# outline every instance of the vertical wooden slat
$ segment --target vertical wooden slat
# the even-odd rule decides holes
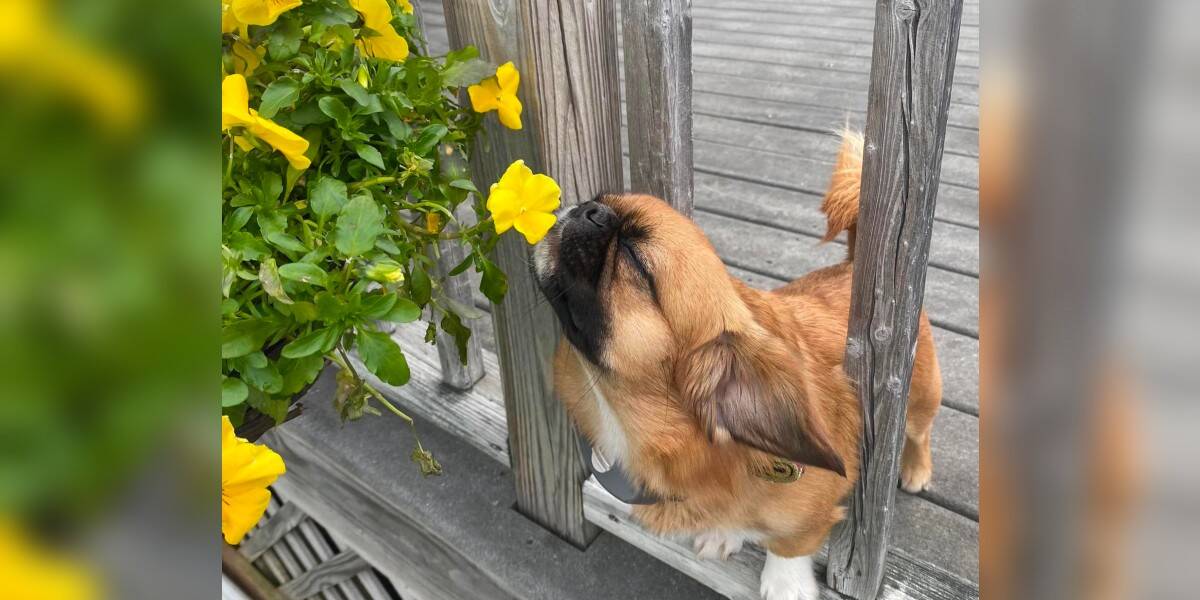
[[[555,0],[443,0],[451,46],[476,45],[486,59],[498,64],[512,60],[521,72],[520,97],[524,105],[522,131],[505,130],[492,116],[486,119],[487,134],[480,138],[471,163],[476,179],[484,185],[496,181],[511,162],[522,158],[533,170],[547,173],[560,184],[564,207],[594,198],[597,194],[622,190],[616,32],[613,0],[562,2]],[[582,488],[585,471],[575,448],[575,434],[564,410],[553,394],[551,360],[560,336],[557,322],[541,295],[529,269],[530,248],[521,236],[510,232],[498,246],[495,259],[510,279],[507,300],[493,311],[503,382],[518,510],[576,545],[586,546],[599,530],[584,519]]]
[[[908,393],[922,299],[963,0],[880,0],[877,5],[860,208],[845,366],[849,378],[856,382],[863,413],[860,478],[851,499],[847,520],[836,529],[830,541],[828,583],[833,589],[861,600],[875,599],[882,581],[906,415]]]
[[[628,121],[631,191],[652,194],[665,200],[685,215],[691,215],[693,203],[691,0],[643,0],[623,2],[622,7],[626,106]]]
[[[437,345],[443,383],[456,390],[464,391],[474,386],[485,374],[482,356],[482,348],[479,336],[472,334],[467,344],[465,364],[461,361],[454,337],[438,329]],[[466,306],[471,306],[473,302],[470,278],[464,273],[449,279],[448,273],[468,255],[468,249],[453,241],[440,242],[430,253],[436,264],[433,276],[440,279],[444,278],[442,294]],[[434,0],[412,0],[417,25],[425,36],[423,4]],[[444,232],[454,232],[458,227],[451,223],[445,226]],[[459,211],[458,217],[470,211]],[[441,316],[435,313],[434,317],[439,320]]]

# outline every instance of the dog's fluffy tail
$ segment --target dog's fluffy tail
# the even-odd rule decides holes
[[[824,197],[821,209],[827,218],[827,230],[823,242],[831,241],[842,231],[848,231],[848,244],[849,250],[847,260],[853,260],[856,237],[856,225],[858,220],[863,152],[863,137],[861,133],[846,129],[841,132],[842,142],[833,171],[829,187]]]

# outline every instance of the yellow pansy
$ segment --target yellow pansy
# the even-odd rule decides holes
[[[499,181],[491,186],[486,206],[492,215],[497,233],[503,233],[514,226],[524,236],[529,244],[537,244],[555,223],[558,218],[552,213],[559,207],[561,191],[557,183],[547,175],[533,173],[521,159],[510,165]]]
[[[522,129],[521,115],[522,105],[517,96],[520,74],[511,61],[500,66],[496,71],[496,75],[468,88],[468,92],[474,111],[484,113],[494,110],[498,111],[499,120],[502,124],[511,129],[518,130]]]
[[[413,6],[409,0],[397,0],[397,5],[401,10],[403,12],[407,14],[413,14],[414,10]]]
[[[222,416],[222,439],[221,443],[222,463],[222,534],[229,544],[238,544],[263,515],[270,499],[270,493],[267,487],[286,471],[284,462],[278,454],[265,446],[253,444],[242,438],[237,437],[233,426],[228,417]]]
[[[263,26],[273,24],[281,14],[302,4],[302,0],[221,0],[222,18],[222,33],[230,33],[238,30],[243,38],[248,38],[249,34],[248,29],[249,25]]]
[[[222,130],[226,131],[235,127],[240,127],[279,150],[287,159],[293,168],[300,170],[308,168],[311,160],[304,155],[310,145],[306,139],[275,123],[258,115],[257,111],[248,107],[249,94],[245,78],[238,73],[225,77],[222,86]],[[244,150],[249,145],[247,141],[235,135],[235,139]]]
[[[94,573],[84,565],[43,545],[15,522],[0,517],[0,578],[5,590],[5,598],[52,600],[93,600],[100,597],[100,586]]]
[[[364,38],[358,40],[358,45],[363,54],[376,58],[394,61],[403,61],[410,55],[407,41],[397,33],[391,24],[393,16],[392,9],[386,0],[349,0],[351,6],[362,15],[364,22]],[[406,12],[411,12],[411,4]]]

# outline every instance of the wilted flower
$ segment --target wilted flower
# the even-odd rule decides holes
[[[545,174],[533,174],[521,159],[510,165],[499,181],[491,186],[486,206],[492,214],[497,233],[502,233],[514,227],[524,235],[529,244],[535,244],[540,241],[554,224],[557,218],[553,213],[559,206],[561,191],[557,183]]]

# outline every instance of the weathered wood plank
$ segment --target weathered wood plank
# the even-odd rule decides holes
[[[793,24],[810,25],[824,28],[831,31],[865,32],[868,40],[873,34],[874,17],[872,13],[861,17],[845,16],[844,11],[823,14],[819,13],[792,13],[772,11],[768,8],[759,7],[755,10],[745,10],[734,8],[723,2],[720,7],[697,5],[693,6],[693,16],[696,21],[706,21],[718,19],[731,22]],[[979,25],[969,25],[964,21],[961,39],[979,39]]]
[[[286,583],[280,587],[280,591],[291,598],[306,598],[320,592],[324,589],[352,578],[361,571],[370,568],[369,564],[352,551],[344,551]]]
[[[667,201],[683,214],[691,215],[693,202],[692,107],[692,77],[690,0],[646,0],[626,3],[622,12],[624,48],[623,52],[626,81],[624,88],[629,121],[630,189],[654,195]]]
[[[870,62],[868,58],[839,56],[786,50],[775,48],[762,48],[724,42],[720,40],[710,41],[693,37],[693,56],[713,56],[765,63],[804,66],[867,75],[870,71]],[[961,83],[979,85],[979,68],[965,67],[956,76]]]
[[[233,547],[222,542],[221,558],[222,562],[222,573],[231,580],[243,591],[255,594],[255,598],[259,600],[289,600],[281,595],[263,573]]]
[[[585,485],[586,513],[591,520],[608,531],[734,600],[759,600],[758,588],[759,576],[765,556],[761,548],[751,545],[723,562],[697,560],[691,549],[689,540],[664,538],[645,532],[632,518],[629,506],[612,497],[591,479]],[[898,551],[893,551],[889,557],[888,573],[884,585],[888,599],[913,599],[964,600],[979,597],[977,586],[970,581]],[[823,586],[820,598],[827,600],[840,600],[842,596]],[[826,563],[823,552],[814,561],[819,565]]]
[[[838,29],[831,29],[820,25],[765,21],[741,21],[733,19],[697,19],[696,26],[698,30],[719,32],[753,33],[759,41],[766,38],[818,40],[834,42],[829,51],[840,52],[843,44],[847,47],[852,44],[859,47],[870,47],[873,36],[873,31],[865,31]],[[960,40],[959,51],[965,53],[978,53],[980,49],[978,37]],[[861,50],[856,47],[856,53]]]
[[[846,59],[871,60],[871,45],[852,42],[840,42],[816,39],[769,37],[761,37],[752,33],[720,31],[696,30],[693,34],[696,40],[713,43],[735,44],[740,46],[782,51],[805,52],[833,59]],[[962,50],[957,53],[956,62],[966,68],[979,68],[979,53]]]
[[[253,561],[258,559],[263,553],[281,540],[285,534],[298,524],[306,516],[294,504],[286,503],[255,531],[253,535],[239,547],[239,551]]]
[[[522,74],[525,128],[519,135],[499,129],[492,121],[471,164],[478,181],[495,181],[512,160],[523,158],[533,169],[552,175],[562,188],[565,206],[592,198],[599,193],[622,189],[615,16],[611,0],[582,3],[560,3],[549,0],[473,2],[443,2],[451,45],[476,44],[484,57],[497,63],[513,60]],[[510,276],[507,301],[494,311],[496,339],[501,363],[510,446],[519,510],[577,545],[586,545],[599,532],[583,518],[581,485],[585,472],[577,453],[562,450],[575,447],[575,434],[564,411],[552,395],[551,360],[559,335],[557,323],[547,306],[539,306],[540,293],[528,269],[530,249],[520,237],[510,234],[497,248],[497,263]]]
[[[697,176],[697,189],[702,193],[698,196],[697,209],[731,218],[776,228],[818,240],[823,238],[826,228],[826,218],[820,211],[820,197],[814,194],[801,193],[712,175],[700,172]],[[930,253],[930,264],[954,272],[977,277],[979,273],[979,230],[938,220],[934,225],[934,241]],[[835,243],[843,243],[840,237]]]
[[[860,476],[850,500],[847,518],[831,534],[827,584],[840,592],[862,600],[875,599],[883,584],[905,425],[908,392],[924,288],[954,67],[963,0],[931,0],[915,6],[911,0],[882,0],[877,4],[872,73],[866,131],[861,199],[845,369],[851,380],[857,383],[863,415]],[[958,60],[966,62],[963,52],[958,52]]]
[[[318,529],[317,525],[310,519],[306,518],[296,528],[305,543],[312,551],[318,563],[328,560],[337,553]],[[349,600],[364,600],[365,596],[353,582],[344,582],[337,584],[337,589]]]
[[[851,15],[874,22],[875,13],[873,4],[869,1],[853,0],[847,3],[827,3],[774,0],[731,0],[727,3],[716,0],[697,0],[697,6],[717,6],[723,9],[758,11],[774,14],[798,14],[802,15],[825,14]],[[979,3],[966,3],[964,7],[964,22],[977,26],[979,22]]]
[[[275,548],[289,552],[292,558],[299,566],[299,571],[295,572],[289,584],[318,566],[322,561],[318,560],[313,550],[307,543],[299,529],[303,522],[303,520],[285,534],[280,544]],[[345,600],[346,596],[340,587],[333,587],[323,590],[315,590],[311,593],[302,595],[292,595],[292,597],[304,598],[314,595],[323,600]]]
[[[339,532],[349,548],[369,563],[385,565],[405,600],[459,600],[463,598],[480,598],[517,600],[508,590],[486,573],[474,568],[463,555],[406,513],[395,510],[345,467],[336,461],[327,460],[328,452],[323,448],[314,448],[298,436],[276,431],[270,434],[270,445],[284,455],[289,465],[289,473],[275,484],[293,502],[318,518],[331,529]]]
[[[355,353],[350,356],[355,369],[388,398],[434,422],[438,426],[462,438],[502,463],[509,464],[508,436],[503,401],[503,386],[500,380],[500,368],[495,354],[490,351],[481,351],[479,362],[486,372],[485,376],[469,390],[458,390],[442,385],[439,353],[424,341],[424,328],[419,324],[406,324],[398,327],[393,335],[404,351],[408,360],[411,374],[409,382],[403,386],[392,386],[381,381],[367,371]],[[482,339],[479,329],[489,325],[481,320],[470,323],[474,337]]]
[[[704,230],[727,265],[789,281],[816,269],[835,264],[845,258],[844,247],[834,244],[818,244],[816,240],[778,229],[699,211],[693,217]],[[979,279],[936,268],[930,268],[925,281],[924,303],[932,323],[937,326],[978,339],[978,315]]]

